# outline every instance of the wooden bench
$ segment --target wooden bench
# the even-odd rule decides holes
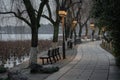
[[[52,49],[48,50],[47,54],[41,56],[38,58],[42,59],[42,64],[44,65],[45,64],[44,60],[47,60],[47,64],[51,63],[52,65],[53,61],[55,62],[59,60],[60,59],[61,59],[60,53],[59,52],[59,48],[54,48],[56,49]]]
[[[59,48],[56,48],[55,51],[55,55],[54,55],[56,58],[56,60],[60,60],[61,58],[60,51],[59,53]]]

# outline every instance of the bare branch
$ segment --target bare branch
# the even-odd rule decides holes
[[[0,12],[0,14],[11,14],[18,15],[16,13],[11,11],[12,12]]]
[[[43,9],[44,5],[49,1],[47,0],[40,0],[42,1],[39,7],[38,12],[37,19],[37,23],[38,25],[42,14],[42,10],[40,9]]]
[[[21,20],[22,20],[30,26],[32,25],[29,23],[29,21],[22,17],[17,15],[16,13],[11,11],[12,12],[0,12],[0,14],[13,14],[13,15]]]
[[[51,10],[49,4],[47,3],[46,5],[49,13],[49,17],[52,18]]]
[[[90,16],[88,16],[85,22],[84,23],[83,25],[82,23],[82,27],[87,23],[90,18]]]
[[[36,18],[34,9],[30,1],[31,0],[23,0],[25,6],[30,19],[31,23],[32,24],[36,24],[34,22],[36,22]],[[34,20],[35,21],[33,21],[33,20]]]
[[[40,15],[50,21],[51,23],[55,23],[53,19],[45,15]]]

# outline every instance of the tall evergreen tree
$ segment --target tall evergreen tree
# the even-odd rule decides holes
[[[120,14],[119,16],[120,12],[120,6],[119,8],[120,1],[118,0],[93,0],[93,1],[92,16],[100,23],[98,24],[102,24],[102,25],[107,27],[107,31],[108,30],[111,37],[114,50],[115,55],[116,57],[120,56],[120,41],[119,43],[120,37],[120,26],[119,28],[120,24]]]

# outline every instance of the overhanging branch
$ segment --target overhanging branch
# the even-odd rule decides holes
[[[82,27],[87,23],[90,18],[90,16],[88,16],[88,17],[84,23],[83,25],[82,23]]]
[[[51,18],[52,18],[51,10],[49,4],[48,3],[46,4],[48,11],[50,19]]]
[[[40,15],[50,21],[51,23],[55,23],[52,19],[45,15]]]
[[[37,23],[38,25],[42,14],[42,13],[44,6],[48,1],[49,0],[40,0],[42,1],[39,7],[38,12],[37,19]]]
[[[32,25],[29,23],[29,21],[22,17],[17,15],[15,12],[9,11],[11,12],[0,12],[0,14],[12,14],[19,19],[23,21],[30,26]]]

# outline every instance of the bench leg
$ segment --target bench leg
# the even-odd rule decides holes
[[[52,60],[53,59],[49,58],[50,63],[52,64]]]
[[[49,63],[48,57],[47,59],[47,63]]]
[[[61,59],[61,56],[59,52],[58,57],[59,55],[59,59]]]
[[[59,60],[58,56],[56,55],[57,62]]]
[[[55,63],[56,61],[55,56],[53,56],[53,59]]]
[[[44,66],[44,59],[42,59],[42,63]]]

